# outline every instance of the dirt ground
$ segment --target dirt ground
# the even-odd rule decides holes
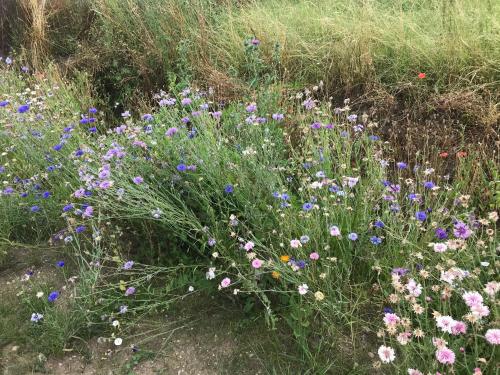
[[[240,312],[230,311],[226,309],[203,309],[188,307],[177,315],[149,318],[137,330],[154,332],[151,339],[136,351],[125,344],[117,348],[112,342],[101,342],[97,337],[68,349],[64,355],[47,357],[29,346],[21,327],[18,333],[12,326],[19,319],[30,319],[15,315],[15,305],[18,301],[21,280],[27,269],[33,268],[39,279],[55,277],[52,265],[58,254],[39,256],[28,250],[19,250],[9,262],[0,267],[0,312],[4,333],[0,332],[0,373],[4,375],[37,374],[133,375],[165,374],[180,375],[253,374],[266,373],[263,363],[256,351],[258,337],[253,337],[255,332],[253,328],[248,331],[242,330],[235,326],[235,322],[241,322]],[[6,332],[12,328],[10,335]]]

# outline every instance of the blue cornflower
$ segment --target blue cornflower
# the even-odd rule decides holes
[[[227,184],[224,189],[224,191],[226,194],[230,194],[234,192],[234,189],[233,185],[229,184]]]
[[[60,268],[64,267],[65,263],[64,261],[59,261],[56,263],[57,267],[61,267]]]
[[[353,232],[353,233],[348,234],[348,239],[352,241],[356,241],[358,238],[358,234]]]
[[[403,162],[400,162],[396,163],[397,168],[400,169],[405,169],[407,168],[407,164]]]
[[[46,199],[50,197],[51,195],[52,194],[48,191],[45,191],[42,195],[42,197]]]
[[[426,181],[423,186],[425,187],[423,188],[430,189],[431,189],[435,187],[435,184],[431,181]]]
[[[384,228],[385,226],[386,225],[382,222],[384,221],[378,220],[376,222],[375,220],[374,226],[378,228]]]
[[[63,145],[63,144],[60,143],[52,147],[54,149],[52,150],[59,151],[62,149]]]
[[[93,114],[97,113],[97,109],[94,107],[93,107],[89,109],[89,113],[92,113]]]
[[[425,221],[427,218],[427,214],[423,211],[418,211],[415,215],[416,219],[420,221]]]
[[[309,211],[313,208],[313,204],[309,202],[305,202],[307,203],[304,203],[302,208],[303,208],[304,211]]]
[[[306,244],[308,241],[309,243],[310,237],[306,235],[304,235],[300,237],[300,241],[302,244]]]
[[[394,311],[392,308],[388,307],[384,307],[383,310],[384,313],[393,313]]]
[[[92,127],[87,130],[91,133],[95,133],[97,132],[97,128],[96,127]]]
[[[125,270],[129,270],[133,267],[134,263],[134,261],[128,261],[123,265],[123,269]]]
[[[179,164],[176,168],[179,172],[183,172],[186,171],[187,168],[186,165],[181,163],[182,164]]]
[[[49,294],[48,299],[48,301],[51,302],[53,302],[58,299],[58,298],[60,294],[60,292],[58,291],[53,291]]]
[[[86,227],[82,225],[77,227],[76,227],[75,231],[77,232],[75,233],[80,233],[86,230]]]
[[[17,111],[19,112],[17,113],[23,113],[27,112],[30,108],[30,106],[26,104],[24,105],[19,106]]]
[[[67,204],[69,205],[65,205],[63,208],[63,212],[67,212],[73,209],[74,208],[73,204]]]
[[[382,239],[381,238],[376,236],[372,236],[371,238],[370,236],[370,242],[375,245],[378,245],[382,243]]]
[[[288,201],[290,198],[288,194],[287,193],[283,193],[282,195],[281,193],[281,199],[285,201]]]
[[[38,212],[40,209],[40,207],[36,205],[35,205],[30,208],[31,212]]]
[[[443,240],[447,238],[448,236],[447,232],[444,228],[438,227],[435,231],[435,235],[438,239]]]

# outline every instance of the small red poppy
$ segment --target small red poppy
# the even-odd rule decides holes
[[[446,152],[442,152],[438,155],[442,158],[446,158],[450,155]]]
[[[419,79],[422,79],[426,78],[426,74],[424,73],[419,73],[418,76]]]

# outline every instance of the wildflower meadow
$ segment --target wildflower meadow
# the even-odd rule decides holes
[[[357,103],[355,97],[335,100],[324,80],[294,86],[286,85],[262,56],[272,45],[256,31],[238,41],[247,66],[246,89],[222,100],[217,89],[189,75],[176,77],[142,101],[113,103],[98,96],[89,75],[82,71],[65,76],[55,62],[35,67],[24,52],[5,53],[0,63],[0,271],[12,272],[0,301],[0,348],[34,358],[25,367],[9,367],[11,355],[0,355],[0,364],[8,374],[49,372],[50,359],[83,352],[88,357],[119,358],[115,374],[153,374],[140,368],[142,361],[158,361],[173,335],[198,320],[204,326],[214,325],[215,336],[234,335],[222,321],[230,322],[250,343],[248,347],[259,360],[256,368],[246,364],[239,370],[225,362],[204,369],[180,372],[159,368],[157,373],[384,374],[450,374],[488,375],[499,373],[499,213],[500,195],[498,141],[478,145],[463,131],[446,150],[439,146],[439,130],[434,140],[411,140],[413,149],[393,140],[379,113]],[[424,86],[437,73],[418,66],[404,78],[415,87]],[[194,306],[188,318],[181,318],[184,306]],[[216,313],[236,310],[217,323]],[[61,373],[85,373],[72,368]],[[403,120],[395,120],[395,126],[405,126]],[[498,136],[498,122],[491,127]],[[90,355],[89,346],[98,348]]]

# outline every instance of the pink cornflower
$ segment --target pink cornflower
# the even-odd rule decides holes
[[[247,251],[249,251],[253,249],[255,245],[252,241],[250,241],[246,243],[245,242],[244,249]]]
[[[231,280],[227,277],[223,279],[220,284],[221,287],[224,288],[228,287],[231,283]]]
[[[290,241],[290,246],[293,248],[298,248],[302,246],[301,241],[297,239],[294,239]]]
[[[311,253],[309,257],[310,257],[311,260],[318,260],[320,256],[319,255],[317,252],[312,252],[314,253]]]
[[[252,261],[252,267],[256,269],[260,268],[262,266],[263,262],[259,259],[258,260],[257,258]]]
[[[500,343],[500,329],[488,329],[486,333],[485,332],[485,337],[488,342],[489,343],[493,345],[499,345]]]
[[[479,318],[482,318],[488,316],[490,313],[488,306],[480,304],[479,304],[472,306],[471,311],[473,315]]]
[[[406,288],[411,295],[415,297],[419,297],[421,295],[422,291],[422,285],[417,283],[414,279],[409,279],[408,283],[406,284]]]
[[[412,368],[408,369],[408,375],[422,375],[424,374],[420,371],[416,369],[410,369]]]
[[[455,321],[455,323],[452,327],[452,334],[454,335],[465,334],[467,330],[467,326],[465,322],[459,321]]]
[[[438,253],[442,253],[446,251],[447,249],[447,245],[444,243],[435,243],[433,246],[434,251]]]
[[[380,346],[378,350],[378,354],[380,359],[383,363],[389,363],[395,360],[395,352],[393,348],[382,345],[383,346]]]
[[[436,359],[442,364],[453,364],[455,361],[455,353],[447,347],[439,348],[436,352]]]
[[[472,308],[473,306],[482,304],[483,300],[483,298],[478,292],[472,291],[474,292],[465,292],[462,296],[462,297],[467,305],[468,306]]]
[[[452,328],[455,324],[455,320],[450,316],[441,316],[436,318],[436,326],[442,330],[444,332],[448,333],[452,333]]]
[[[330,235],[333,236],[337,237],[341,235],[340,229],[336,226],[331,226],[330,229]]]
[[[394,326],[398,324],[400,320],[400,319],[396,314],[392,313],[386,313],[384,316],[383,320],[387,327],[388,326]]]

